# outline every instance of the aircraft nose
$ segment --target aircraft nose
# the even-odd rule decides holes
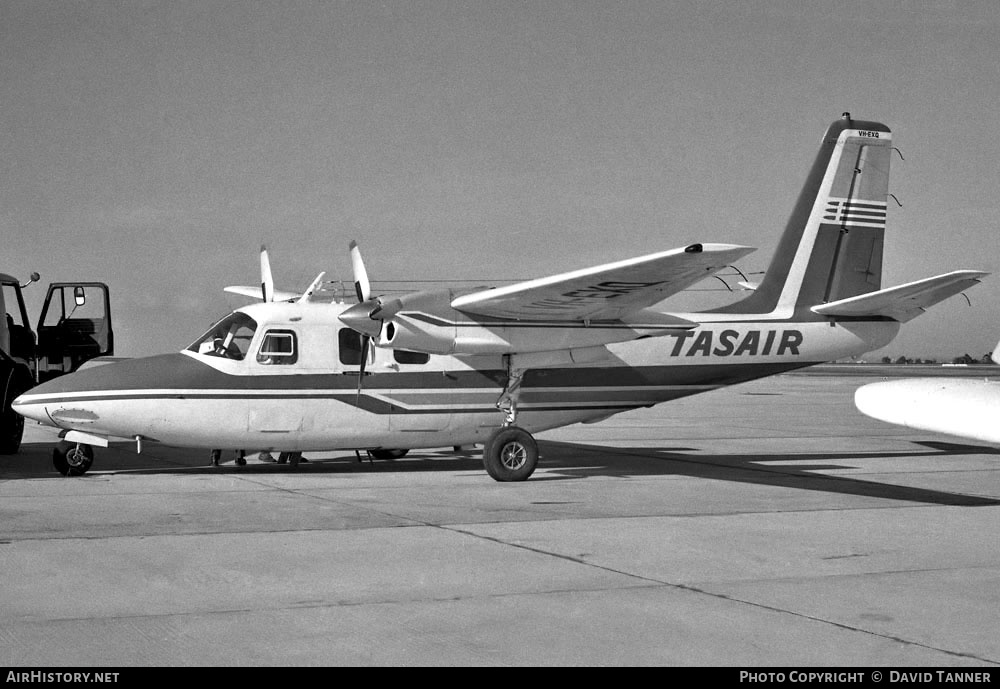
[[[45,416],[43,407],[34,403],[30,394],[26,393],[19,396],[12,401],[12,408],[15,412],[28,419],[43,422],[45,422]]]
[[[67,399],[95,388],[85,375],[77,378],[78,374],[73,373],[45,382],[23,393],[12,401],[12,409],[25,418],[47,425],[56,425],[57,422],[74,420],[70,418],[65,419],[53,418],[50,408],[62,407]],[[70,416],[76,415],[90,416],[91,414],[83,409],[82,400],[76,400],[73,405],[74,409]]]
[[[858,388],[855,393],[855,405],[858,410],[870,417],[881,420],[889,420],[885,418],[890,414],[895,405],[895,401],[892,388],[887,390],[884,383],[871,383]]]
[[[180,354],[167,354],[89,367],[48,381],[20,395],[13,403],[13,408],[21,415],[48,425],[73,426],[94,424],[98,419],[94,411],[96,402],[117,398],[133,396],[139,391],[164,386],[164,381],[181,378],[195,366],[188,357]]]

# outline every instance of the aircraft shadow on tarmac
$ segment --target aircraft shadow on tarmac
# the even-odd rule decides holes
[[[734,482],[787,487],[800,489],[906,501],[955,506],[1000,506],[1000,499],[877,482],[846,475],[831,475],[820,472],[858,468],[849,460],[862,460],[902,458],[946,457],[966,455],[1000,455],[1000,450],[990,447],[931,441],[913,442],[928,449],[923,451],[880,452],[876,453],[834,452],[776,454],[703,454],[695,448],[619,447],[612,448],[574,443],[546,443],[545,465],[540,459],[539,466],[551,466],[552,461],[574,464],[571,468],[558,472],[563,476],[575,477],[598,476],[618,476],[624,478],[642,475],[668,474]],[[822,460],[828,460],[830,464],[817,464]]]
[[[873,453],[833,452],[773,454],[704,454],[695,447],[612,447],[541,440],[539,470],[531,481],[554,481],[598,477],[634,478],[643,476],[674,475],[933,504],[957,506],[1000,506],[1000,499],[877,482],[846,475],[832,475],[821,472],[857,468],[851,461],[900,458],[950,457],[968,455],[1000,455],[1000,450],[991,447],[932,441],[913,442],[924,450]],[[400,473],[442,471],[483,471],[480,450],[416,450],[399,460],[371,460],[365,453],[343,452],[294,466],[259,462],[256,453],[248,454],[246,466],[234,465],[234,452],[224,452],[222,466],[209,466],[207,450],[184,450],[151,444],[148,452],[136,454],[131,443],[112,443],[110,450],[101,450],[88,476],[104,474],[280,474],[293,472],[303,474]],[[51,467],[51,444],[25,443],[20,454],[0,464],[0,478],[52,478],[66,480]]]

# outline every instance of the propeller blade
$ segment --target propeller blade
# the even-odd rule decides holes
[[[262,300],[265,302],[270,302],[274,300],[274,283],[272,275],[266,246],[262,245],[260,256],[261,280]]]
[[[350,254],[355,284],[356,293],[359,302],[363,302],[368,301],[371,297],[371,288],[367,273],[363,262],[359,248],[356,241],[350,241]]]
[[[362,383],[365,373],[370,345],[371,341],[370,337],[363,335],[362,339],[361,358],[358,379],[356,402],[357,405],[360,399],[360,395],[362,387]]]

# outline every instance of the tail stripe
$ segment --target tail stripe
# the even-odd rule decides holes
[[[842,199],[830,198],[823,219],[835,222],[844,227],[871,227],[885,229],[887,213],[887,204],[875,202],[861,202],[851,199]]]

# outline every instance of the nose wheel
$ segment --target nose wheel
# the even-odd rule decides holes
[[[81,476],[91,467],[94,457],[94,452],[92,446],[81,443],[72,443],[63,441],[57,444],[52,453],[54,468],[61,474],[65,476]]]
[[[499,429],[490,436],[483,449],[483,464],[488,474],[497,481],[504,482],[523,481],[528,479],[535,469],[538,457],[537,443],[531,434],[522,428],[515,426],[507,426]]]

